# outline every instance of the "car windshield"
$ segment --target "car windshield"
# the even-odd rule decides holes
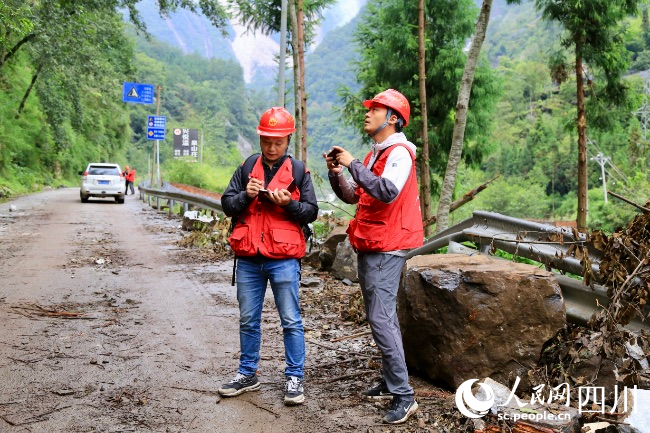
[[[119,176],[120,172],[118,168],[113,166],[109,167],[95,166],[91,166],[89,169],[88,174],[91,175],[104,175]]]

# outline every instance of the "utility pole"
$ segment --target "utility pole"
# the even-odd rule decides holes
[[[603,153],[599,153],[594,157],[589,159],[596,161],[600,165],[601,169],[601,175],[603,186],[604,200],[607,205],[608,199],[606,183],[605,170],[605,164],[611,159],[608,157],[604,157]]]
[[[287,21],[287,0],[281,0],[281,22],[280,43],[279,64],[278,87],[278,104],[280,107],[284,107],[285,97],[285,71],[286,43]]]
[[[151,171],[151,181],[150,185],[155,187],[161,186],[159,149],[159,140],[155,140],[153,162],[153,168]],[[159,116],[160,112],[162,85],[156,85],[156,116]],[[154,181],[154,173],[156,175],[155,184]]]
[[[632,113],[639,116],[641,125],[643,132],[643,139],[646,140],[647,138],[647,132],[650,126],[650,107],[648,104],[648,95],[650,95],[650,81],[645,79],[644,87],[644,91],[645,97],[642,106],[636,111]]]

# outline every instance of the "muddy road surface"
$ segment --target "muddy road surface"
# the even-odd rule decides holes
[[[228,399],[220,398],[216,391],[220,384],[234,375],[238,360],[238,312],[234,289],[230,284],[232,261],[195,260],[190,250],[178,247],[180,220],[149,208],[135,196],[127,195],[125,205],[96,198],[82,205],[77,190],[68,188],[43,192],[0,204],[0,432],[247,432],[418,431],[430,422],[420,414],[401,427],[383,427],[379,421],[387,405],[363,402],[357,393],[372,381],[372,359],[338,354],[320,344],[307,344],[306,385],[306,404],[294,408],[282,405],[284,354],[281,331],[271,295],[267,294],[263,316],[263,342],[260,374],[263,390]],[[318,313],[317,308],[307,306],[305,316],[308,336],[318,336],[331,326],[317,322],[334,316]],[[336,379],[335,367],[344,367],[347,378]],[[357,347],[372,347],[371,340],[357,342]],[[358,332],[358,328],[339,329],[343,334]]]

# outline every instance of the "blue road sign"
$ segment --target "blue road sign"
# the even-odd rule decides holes
[[[154,140],[164,140],[166,124],[166,116],[148,116],[147,127],[147,139]]]
[[[144,84],[128,82],[123,82],[123,102],[128,102],[144,104],[153,104],[154,100],[154,86],[149,84]]]

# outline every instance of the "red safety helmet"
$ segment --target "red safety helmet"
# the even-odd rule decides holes
[[[296,130],[293,116],[283,107],[272,107],[262,114],[257,130],[258,135],[274,137],[284,137],[290,135]]]
[[[408,125],[410,114],[410,106],[408,101],[404,95],[393,89],[388,89],[376,95],[373,99],[364,101],[363,104],[367,109],[374,103],[379,103],[398,112],[404,120],[404,127]]]

